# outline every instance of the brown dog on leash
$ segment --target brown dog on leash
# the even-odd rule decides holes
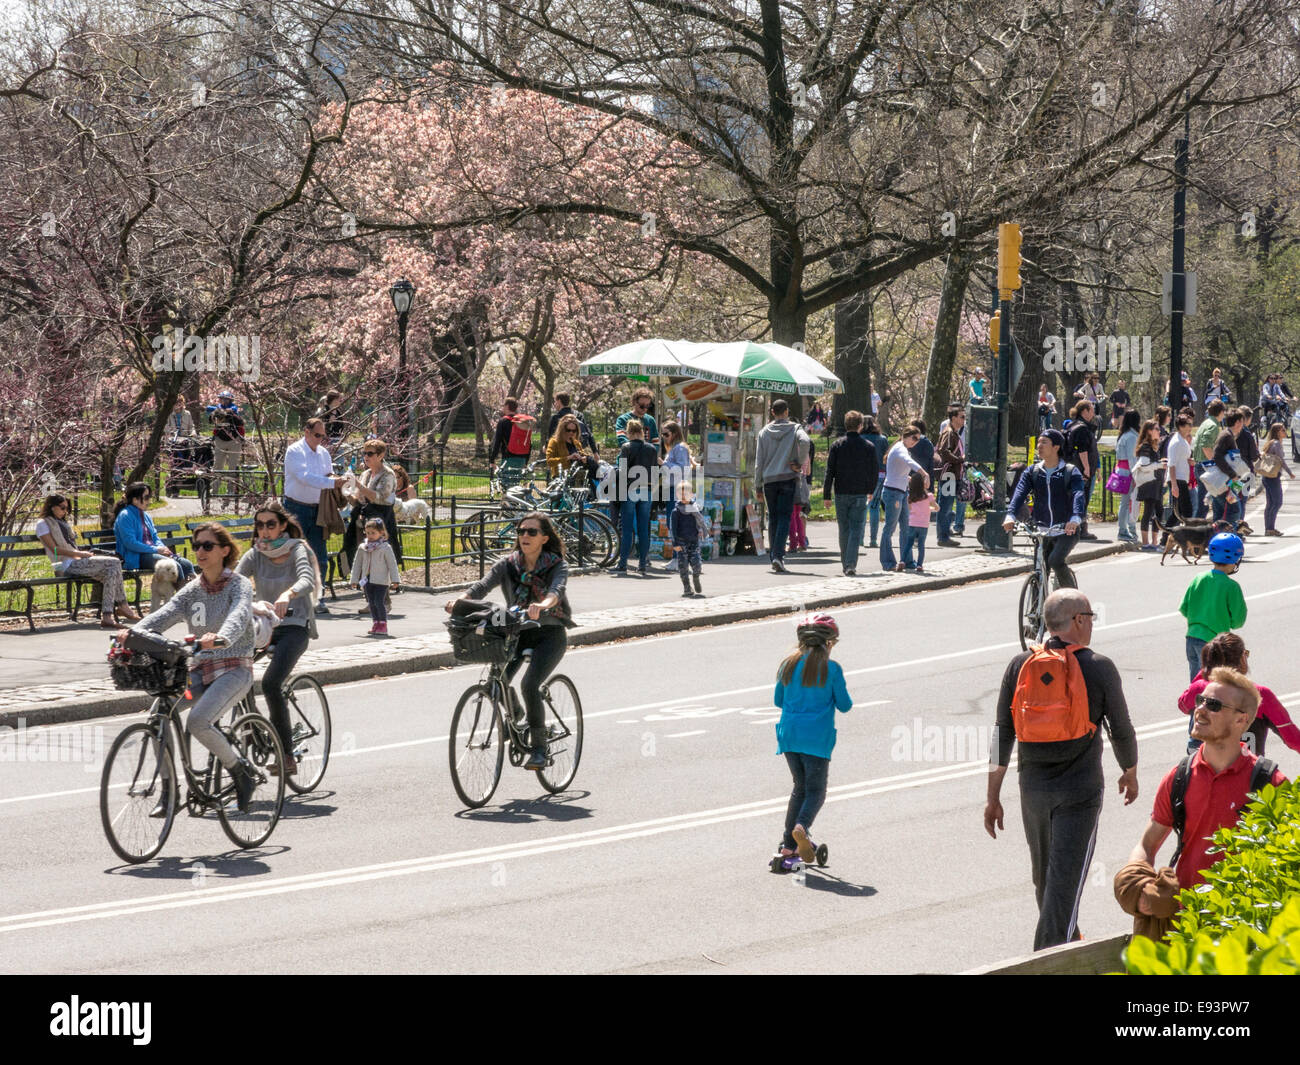
[[[1179,551],[1186,562],[1196,564],[1207,551],[1209,542],[1217,533],[1234,531],[1233,524],[1225,521],[1212,521],[1207,518],[1182,518],[1179,525],[1167,528],[1156,517],[1155,522],[1164,534],[1164,549],[1161,559],[1162,567],[1170,554]],[[1250,531],[1248,527],[1244,531],[1237,529],[1239,535],[1245,535]]]

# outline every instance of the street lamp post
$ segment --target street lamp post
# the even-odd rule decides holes
[[[399,331],[399,372],[398,376],[399,388],[405,388],[407,393],[407,414],[401,431],[403,459],[409,463],[416,457],[410,453],[415,424],[415,398],[407,372],[407,326],[409,314],[414,302],[416,288],[409,280],[400,279],[391,286],[390,295],[398,317]]]

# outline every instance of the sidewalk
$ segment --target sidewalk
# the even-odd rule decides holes
[[[674,572],[619,578],[600,573],[572,577],[568,588],[578,627],[568,633],[574,646],[771,616],[799,609],[843,605],[932,588],[941,588],[1027,573],[1031,565],[1022,543],[1012,555],[992,556],[978,550],[972,534],[963,539],[963,548],[926,551],[926,576],[880,573],[875,551],[863,552],[858,577],[841,576],[835,523],[810,523],[811,550],[787,557],[790,574],[775,575],[763,559],[736,556],[705,563],[702,580],[707,599],[682,599],[680,579]],[[13,630],[0,634],[0,726],[48,724],[104,715],[134,713],[147,707],[150,698],[142,692],[121,692],[112,687],[105,658],[110,634],[90,624],[45,625],[36,633]],[[326,684],[453,666],[442,604],[455,593],[432,594],[412,589],[395,598],[388,640],[365,638],[370,621],[355,614],[364,601],[358,592],[330,600],[332,614],[318,618],[320,637],[301,658],[296,672],[312,674]],[[1093,525],[1103,541],[1078,545],[1070,559],[1078,563],[1127,549],[1113,541],[1113,527]]]

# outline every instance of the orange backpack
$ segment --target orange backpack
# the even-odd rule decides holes
[[[1035,644],[1019,673],[1011,705],[1016,736],[1020,742],[1055,742],[1090,737],[1098,727],[1091,721],[1086,686],[1075,652],[1082,649],[1082,645],[1070,645],[1059,649]]]

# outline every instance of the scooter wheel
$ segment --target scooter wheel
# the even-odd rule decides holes
[[[774,873],[780,873],[782,870],[782,858],[778,856],[772,858],[769,864],[770,871]]]
[[[828,863],[828,857],[829,853],[827,844],[817,846],[815,858],[819,867],[825,867]]]

